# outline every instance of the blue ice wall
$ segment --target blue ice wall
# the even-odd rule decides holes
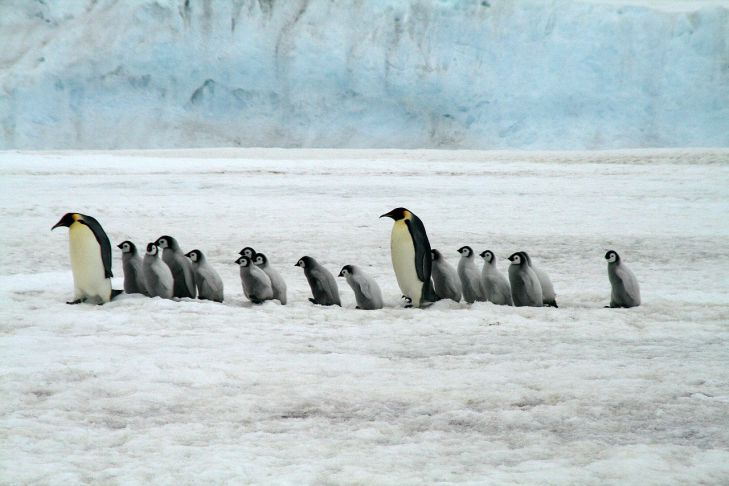
[[[141,148],[223,146],[584,149],[695,146],[729,146],[729,2],[716,1],[617,1],[296,0],[3,0],[0,4],[0,104],[0,149]]]

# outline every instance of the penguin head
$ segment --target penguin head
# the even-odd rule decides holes
[[[390,217],[395,221],[399,221],[405,219],[409,219],[413,216],[411,212],[405,208],[400,207],[394,209],[387,213],[381,215],[380,218],[385,217]]]
[[[354,273],[354,267],[351,265],[345,265],[341,270],[338,276],[341,277],[346,277],[351,274]]]
[[[469,258],[473,256],[473,251],[471,247],[469,246],[463,246],[457,251],[464,257],[465,257]]]
[[[508,257],[508,260],[512,262],[512,264],[516,265],[520,265],[524,263],[525,263],[525,261],[522,255],[522,252],[517,252]]]
[[[246,256],[250,258],[254,258],[253,257],[256,253],[256,251],[252,248],[247,246],[240,250],[239,255]]]
[[[253,262],[259,266],[264,265],[268,262],[266,255],[262,253],[256,253],[254,258],[253,256]]]
[[[316,262],[312,257],[306,256],[302,256],[298,261],[295,265],[295,266],[303,268],[309,268],[313,267],[316,263]]]
[[[73,223],[77,222],[84,223],[83,219],[83,215],[79,213],[67,213],[50,229],[52,230],[58,227],[70,227]]]
[[[159,237],[155,243],[163,249],[168,249],[176,250],[180,248],[177,242],[173,237],[166,235]]]
[[[134,255],[138,253],[136,247],[133,242],[127,240],[116,246],[121,249],[123,254],[130,254]]]
[[[494,255],[492,251],[488,250],[486,250],[482,252],[481,251],[480,255],[487,263],[491,263],[494,259]]]
[[[251,262],[250,258],[246,256],[241,256],[234,262],[238,264],[239,264],[240,267],[246,267],[250,266]]]
[[[433,261],[441,260],[442,256],[438,249],[431,249],[431,257]]]
[[[154,256],[158,254],[159,249],[156,243],[151,242],[147,244],[146,250],[146,254]]]
[[[200,250],[195,249],[191,251],[184,255],[187,257],[193,262],[199,262],[203,260],[204,256]]]
[[[605,256],[605,258],[608,262],[609,263],[614,263],[620,261],[620,256],[613,250],[608,250]]]

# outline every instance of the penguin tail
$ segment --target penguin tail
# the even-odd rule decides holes
[[[549,302],[544,302],[544,306],[558,308],[558,306],[556,302],[556,300]]]
[[[112,300],[116,297],[125,292],[122,291],[124,290],[116,289],[112,289],[111,293],[111,297],[110,300]]]
[[[423,292],[422,296],[421,301],[426,301],[431,303],[435,302],[439,299],[435,292],[432,282],[429,278],[428,280],[423,286]]]

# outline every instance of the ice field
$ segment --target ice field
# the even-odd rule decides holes
[[[670,150],[573,153],[220,149],[191,151],[123,152],[0,152],[0,205],[4,219],[0,248],[0,484],[434,484],[727,484],[729,465],[729,150]],[[388,252],[392,221],[377,216],[397,206],[407,206],[423,220],[432,243],[455,267],[462,244],[495,251],[503,272],[510,252],[526,249],[553,280],[560,308],[517,308],[441,301],[427,310],[403,309]],[[49,230],[67,210],[96,216],[113,242],[114,288],[122,288],[121,254],[115,245],[128,238],[140,246],[166,233],[176,237],[185,251],[200,248],[223,277],[227,297],[223,304],[123,296],[104,306],[64,304],[73,294],[66,229]],[[293,266],[301,255],[311,255],[336,274],[344,264],[359,264],[380,283],[387,307],[378,311],[356,311],[350,287],[338,278],[344,308],[313,307],[303,271]],[[235,257],[246,244],[266,253],[289,285],[289,304],[252,306],[243,298]],[[608,248],[617,250],[639,279],[644,305],[634,309],[604,309],[611,294],[603,255]]]

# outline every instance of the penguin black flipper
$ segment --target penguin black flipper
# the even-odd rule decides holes
[[[90,216],[81,214],[82,218],[78,222],[87,225],[94,235],[101,249],[101,255],[105,273],[105,278],[113,278],[112,267],[112,257],[110,240],[97,220]]]
[[[422,299],[431,302],[435,302],[437,298],[431,279],[432,267],[432,257],[430,244],[423,223],[418,217],[413,214],[411,219],[406,219],[405,222],[407,226],[414,243],[415,251],[415,264],[417,276],[423,283]]]

